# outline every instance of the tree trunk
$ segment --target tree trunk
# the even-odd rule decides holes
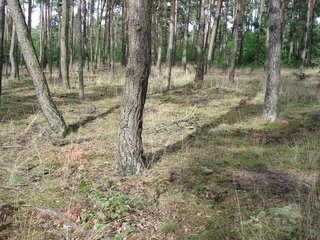
[[[266,90],[264,105],[263,114],[263,119],[269,121],[275,121],[277,117],[277,109],[279,97],[280,80],[281,64],[281,33],[280,0],[271,0],[269,6],[269,59],[268,74]]]
[[[52,13],[51,4],[51,0],[48,0],[47,3],[47,14],[48,18],[47,23],[47,35],[48,41],[47,39],[48,51],[48,58],[49,76],[50,81],[52,78],[52,49],[51,44],[52,38],[51,25]]]
[[[122,66],[126,66],[127,64],[127,53],[128,35],[128,0],[124,0],[123,2],[122,9],[123,7],[122,12],[123,13],[122,20],[122,57],[121,64]]]
[[[289,60],[291,60],[294,52],[295,35],[294,33],[296,28],[295,24],[296,26],[295,18],[296,20],[296,0],[292,0],[292,13],[290,23],[289,42],[290,40],[289,47]]]
[[[255,61],[255,65],[257,65],[259,60],[260,50],[260,36],[262,28],[262,16],[264,4],[264,0],[260,0],[259,2],[258,15],[258,24],[256,36],[256,42]]]
[[[178,0],[175,0],[175,4],[174,19],[174,31],[173,50],[173,54],[172,65],[174,66],[176,63],[176,53],[177,37],[177,31],[178,15]]]
[[[88,70],[90,69],[92,75],[93,73],[93,63],[94,59],[93,46],[93,38],[94,20],[94,13],[95,1],[93,0],[91,0],[90,5],[90,20],[89,25],[90,29],[89,34],[90,54],[90,67],[88,66],[89,67]]]
[[[196,58],[197,64],[196,69],[195,82],[196,88],[200,88],[203,86],[204,74],[204,37],[205,19],[205,15],[204,6],[205,0],[200,0],[200,6],[199,4],[200,10],[200,18],[198,35],[197,40],[197,60]]]
[[[40,25],[39,23],[40,28],[39,31],[40,53],[39,57],[40,65],[41,66],[43,70],[45,66],[45,36],[44,32],[45,28],[44,17],[44,3],[42,2],[40,2]]]
[[[69,23],[69,6],[70,8],[69,0],[62,0],[62,15],[61,24],[60,53],[61,74],[62,74],[63,87],[66,89],[70,89],[69,76],[69,62],[68,49]]]
[[[67,35],[69,36],[68,43],[68,54],[69,58],[68,63],[69,63],[68,65],[69,71],[72,70],[73,60],[73,41],[74,43],[73,35],[74,15],[74,3],[72,0],[71,5],[71,11],[70,15],[71,19],[69,21],[69,25],[70,33]]]
[[[143,154],[142,134],[143,116],[143,111],[146,98],[151,61],[151,0],[142,0],[138,1],[134,0],[129,0],[129,55],[126,76],[126,87],[120,123],[119,140],[119,168],[122,175],[129,176],[140,174],[144,168],[145,162],[145,158]]]
[[[245,0],[245,6],[244,10],[242,14],[242,24],[240,36],[240,47],[238,60],[238,64],[240,65],[242,64],[244,43],[246,28],[247,18],[248,10],[249,0]]]
[[[84,99],[84,92],[83,73],[83,44],[82,25],[82,21],[81,17],[82,9],[81,10],[82,1],[80,0],[78,2],[78,30],[77,28],[78,34],[78,71],[79,93],[79,97],[80,101],[83,101]]]
[[[17,58],[17,34],[16,32],[14,23],[12,23],[11,41],[10,49],[9,54],[11,69],[10,78],[11,80],[18,79],[19,81],[19,68]],[[12,16],[12,13],[11,14]]]
[[[222,55],[223,57],[222,70],[225,75],[227,73],[228,63],[228,56],[227,39],[228,35],[227,22],[229,10],[228,0],[225,0],[225,4],[223,21],[222,28],[223,26],[222,32],[223,30],[222,43]]]
[[[231,63],[229,71],[229,83],[232,85],[234,85],[235,81],[235,68],[237,56],[238,41],[239,25],[240,16],[240,12],[242,5],[242,0],[238,0],[236,8],[236,11],[234,19],[233,30],[233,43],[232,54]]]
[[[213,57],[213,53],[215,49],[216,34],[217,32],[220,16],[222,0],[218,0],[216,8],[216,14],[215,12],[214,22],[212,27],[210,40],[209,44],[207,68],[208,71],[211,72]]]
[[[22,53],[23,53],[24,59],[27,59],[26,64],[30,74],[33,80],[36,92],[37,97],[41,108],[44,115],[49,124],[51,130],[59,137],[64,137],[67,132],[67,127],[62,116],[60,114],[51,97],[45,76],[41,68],[36,56],[35,52],[27,26],[25,22],[22,10],[20,4],[18,0],[7,0],[8,6],[12,15],[12,18],[15,25]]]
[[[183,46],[183,50],[182,65],[184,73],[187,73],[187,61],[188,43],[189,24],[190,8],[190,4],[191,0],[187,0],[186,3],[186,9],[184,25],[184,33]]]
[[[32,25],[31,27],[32,19],[32,4],[33,6],[32,0],[28,0],[28,29],[31,35],[31,31]]]
[[[110,16],[111,20],[110,22],[111,26],[110,31],[110,62],[112,77],[113,80],[114,78],[114,74],[115,56],[115,31],[114,24],[115,26],[114,15],[114,10],[115,0],[113,0],[111,1]]]
[[[87,13],[86,0],[81,0],[82,4],[82,16],[83,34],[83,55],[82,53],[83,59],[83,68],[87,62],[87,64],[89,64],[88,60],[86,63],[86,58],[88,53],[87,40],[87,21],[86,23]]]
[[[157,59],[157,64],[156,62],[158,73],[158,80],[162,79],[161,78],[161,68],[162,56],[163,38],[163,29],[162,31],[163,25],[163,19],[162,21],[163,16],[164,8],[166,8],[166,4],[162,4],[161,1],[162,0],[158,0],[158,22],[157,20],[158,26],[158,42]]]
[[[316,0],[308,0],[308,6],[307,13],[306,26],[305,30],[304,35],[302,46],[301,57],[300,70],[303,71],[306,66],[307,59],[307,55],[309,39],[311,34],[312,25],[312,21],[315,3]]]
[[[3,59],[3,55],[4,50],[3,46],[4,38],[4,30],[5,12],[5,0],[0,0],[0,60],[1,58],[0,65],[0,102],[1,104],[2,88],[2,81]]]
[[[170,3],[170,25],[169,30],[168,47],[167,51],[166,70],[165,76],[166,80],[166,90],[170,90],[171,88],[171,76],[173,60],[174,40],[175,35],[174,32],[175,12],[175,0],[171,0]]]

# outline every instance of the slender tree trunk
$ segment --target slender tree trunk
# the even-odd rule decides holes
[[[41,68],[36,56],[34,48],[32,44],[31,37],[24,19],[23,13],[20,4],[18,0],[6,0],[11,13],[14,24],[16,27],[18,38],[23,55],[25,60],[27,58],[26,64],[30,74],[33,80],[37,97],[41,108],[44,115],[49,124],[51,130],[59,137],[64,137],[67,133],[67,127],[64,121],[52,99],[50,93],[45,76]]]
[[[211,36],[209,44],[207,67],[208,71],[211,72],[213,57],[213,53],[215,48],[216,36],[217,31],[220,17],[221,8],[222,0],[218,0],[217,2],[216,11],[214,19],[214,21],[211,32]]]
[[[301,59],[300,68],[302,72],[306,66],[307,58],[308,44],[311,33],[312,25],[312,16],[314,11],[315,1],[317,0],[308,0],[308,6],[307,13],[306,26],[303,40],[302,47],[301,55]]]
[[[174,19],[174,31],[173,50],[173,54],[172,65],[175,66],[176,62],[176,53],[177,37],[177,32],[178,16],[178,0],[175,0],[175,4]]]
[[[184,33],[183,46],[183,50],[182,65],[184,73],[187,73],[187,61],[188,43],[189,25],[190,7],[191,0],[187,0],[186,3],[186,9],[184,25]]]
[[[5,0],[0,0],[0,61],[1,59],[0,64],[0,102],[1,104],[2,90],[2,79],[3,73],[2,75],[3,69],[3,59],[4,47],[3,49],[4,36],[5,12]]]
[[[280,79],[281,65],[281,27],[280,0],[270,0],[269,9],[269,59],[268,74],[266,90],[264,105],[263,114],[263,119],[269,121],[275,121],[277,117],[277,110],[279,98]]]
[[[281,22],[281,40],[282,40],[285,29],[285,22],[286,6],[286,0],[281,0],[281,18],[280,16]]]
[[[255,65],[257,65],[259,60],[260,50],[260,37],[262,26],[262,16],[264,4],[264,0],[259,0],[258,17],[258,25],[256,35],[256,43],[255,50],[256,48],[255,57]]]
[[[14,23],[12,23],[11,43],[10,48],[9,54],[11,69],[10,77],[12,80],[17,79],[19,80],[19,68],[17,58],[17,34],[16,32]]]
[[[204,37],[205,19],[205,15],[204,6],[205,0],[200,0],[200,6],[199,4],[200,10],[200,18],[198,36],[197,38],[198,42],[196,48],[197,46],[197,63],[195,79],[196,88],[200,88],[203,86],[204,74]]]
[[[112,77],[113,80],[114,78],[114,74],[115,56],[115,26],[114,28],[115,23],[114,18],[114,10],[115,0],[113,0],[111,1],[111,5],[110,14],[111,20],[110,25],[111,23],[110,36],[110,62]]]
[[[241,65],[242,63],[244,47],[244,43],[246,28],[247,18],[248,10],[249,0],[245,0],[245,7],[242,14],[242,24],[240,36],[240,47],[238,60],[238,64]]]
[[[129,176],[140,174],[145,166],[145,158],[143,154],[142,134],[143,116],[144,104],[145,104],[151,61],[151,0],[129,0],[129,54],[126,77],[126,87],[122,110],[121,114],[119,136],[119,168],[122,175]]]
[[[78,5],[78,30],[77,28],[78,34],[78,73],[79,91],[79,97],[80,101],[83,101],[84,99],[84,89],[83,70],[83,43],[82,26],[82,22],[81,15],[82,11],[81,7],[82,3],[82,0],[79,0]]]
[[[68,47],[69,52],[68,53],[69,59],[69,63],[68,68],[69,66],[69,71],[72,70],[73,62],[73,41],[74,43],[73,35],[74,15],[74,3],[75,2],[71,1],[71,5],[70,7],[71,11],[70,16],[71,18],[69,22],[69,26],[70,32],[68,35],[69,35],[68,44],[69,44]]]
[[[31,34],[31,30],[32,26],[31,27],[32,19],[32,4],[33,6],[32,0],[28,0],[28,29]]]
[[[87,23],[86,19],[87,17],[87,13],[86,0],[81,0],[82,4],[82,16],[83,34],[83,55],[82,53],[83,59],[83,66],[84,68],[85,64],[89,65],[89,64],[88,60],[86,63],[86,58],[88,53],[87,40]]]
[[[90,53],[90,68],[88,64],[88,70],[90,69],[92,75],[93,73],[93,60],[94,62],[93,42],[94,20],[94,16],[95,0],[91,0],[90,5],[90,17],[89,28],[90,26],[89,35]]]
[[[157,59],[157,63],[156,63],[158,71],[158,80],[162,79],[161,78],[161,70],[162,56],[163,38],[163,29],[162,31],[163,25],[163,19],[162,21],[163,16],[164,8],[166,8],[166,3],[164,4],[161,3],[161,0],[158,0],[158,22],[157,20],[158,26],[158,42]]]
[[[102,51],[102,59],[103,61],[102,63],[105,67],[106,62],[108,41],[108,14],[109,4],[109,0],[106,0],[105,13],[105,20],[104,33],[104,37]]]
[[[69,76],[69,62],[68,49],[69,23],[69,10],[70,4],[69,0],[62,0],[62,10],[61,29],[60,50],[60,56],[61,72],[62,76],[63,86],[66,89],[70,89]]]
[[[237,3],[236,10],[233,27],[233,43],[232,54],[231,63],[229,71],[229,83],[232,85],[234,85],[235,81],[234,76],[235,78],[235,69],[237,54],[238,42],[239,24],[240,16],[240,12],[242,5],[242,0],[238,0]]]
[[[48,41],[47,39],[48,51],[48,60],[49,76],[49,80],[53,79],[52,78],[52,46],[51,42],[52,40],[51,23],[52,15],[51,0],[48,0],[47,3],[47,14],[48,18],[47,31],[47,35]]]
[[[229,1],[227,0],[225,0],[225,4],[223,21],[222,28],[223,26],[222,32],[223,30],[222,43],[222,55],[223,57],[222,70],[225,75],[227,73],[228,63],[228,55],[227,42],[228,32],[227,25],[227,21],[229,10],[229,4],[228,6]]]
[[[39,57],[40,65],[41,66],[43,70],[44,69],[45,63],[45,36],[44,31],[45,27],[44,18],[44,3],[42,2],[40,2],[40,27],[39,31],[40,47],[40,53]]]
[[[166,80],[166,90],[170,90],[171,88],[171,78],[172,72],[173,57],[174,51],[173,53],[174,47],[174,39],[175,35],[174,32],[175,12],[175,0],[171,0],[170,3],[170,25],[169,30],[168,47],[167,51],[166,70],[165,76]]]
[[[123,2],[122,9],[123,16],[122,17],[122,36],[123,34],[122,41],[122,57],[121,64],[122,66],[126,66],[127,64],[127,53],[128,35],[128,0],[124,0]]]
[[[296,21],[295,23],[296,15],[296,0],[292,0],[292,13],[290,23],[289,42],[290,40],[289,47],[289,60],[291,60],[294,52],[295,34],[294,34],[296,27]]]

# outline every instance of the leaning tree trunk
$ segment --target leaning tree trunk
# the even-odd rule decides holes
[[[63,85],[65,89],[70,89],[69,76],[69,65],[68,46],[69,26],[69,8],[70,4],[69,0],[62,0],[62,13],[61,26],[60,47],[60,55],[61,73],[62,77]]]
[[[143,153],[142,135],[143,115],[143,111],[146,98],[149,74],[150,74],[151,58],[151,0],[129,0],[129,54],[126,77],[126,87],[120,123],[119,138],[119,168],[122,175],[129,176],[140,174],[144,168],[145,160]]]
[[[82,25],[82,21],[81,17],[82,9],[81,10],[82,1],[80,0],[78,2],[78,30],[77,28],[78,34],[78,68],[79,74],[78,72],[79,84],[79,97],[80,101],[83,101],[84,99],[84,92],[83,73],[83,42]]]
[[[229,10],[228,0],[225,0],[225,4],[223,20],[222,28],[223,33],[222,40],[222,48],[221,46],[222,51],[222,55],[223,59],[222,68],[223,73],[225,74],[227,73],[228,63],[228,58],[227,39],[228,35],[227,22]]]
[[[205,19],[205,15],[204,6],[205,0],[200,0],[199,6],[200,8],[200,18],[198,34],[197,41],[197,62],[195,80],[196,88],[200,88],[203,86],[204,74],[204,37]]]
[[[208,72],[211,72],[213,57],[213,55],[215,48],[216,35],[218,27],[220,16],[222,0],[218,0],[216,8],[216,11],[212,28],[211,33],[210,41],[209,44],[207,68]]]
[[[263,115],[263,119],[269,121],[275,121],[277,117],[277,109],[279,97],[280,80],[281,62],[281,31],[280,8],[280,0],[271,0],[269,3],[269,57],[268,74],[266,91],[264,104]]]
[[[229,71],[229,83],[232,85],[234,85],[235,81],[235,68],[237,55],[238,41],[239,25],[241,6],[242,8],[242,0],[238,0],[236,11],[234,19],[233,32],[233,43],[232,54],[231,63]]]
[[[19,68],[17,58],[17,34],[16,32],[14,23],[12,23],[11,41],[9,54],[11,69],[10,78],[11,80],[18,79],[19,81]]]
[[[175,12],[175,0],[171,0],[170,5],[170,26],[169,30],[168,47],[167,51],[166,68],[165,76],[166,80],[166,90],[170,90],[171,88],[171,79],[172,71],[173,57],[174,51],[173,53],[174,47],[174,39],[175,35],[174,32]]]
[[[12,13],[12,18],[15,25],[17,34],[21,49],[24,59],[27,59],[26,64],[33,81],[35,87],[36,93],[40,106],[45,117],[49,124],[51,130],[59,137],[64,137],[67,132],[67,127],[64,121],[52,99],[50,93],[45,76],[40,66],[38,59],[37,59],[30,35],[27,27],[19,1],[20,0],[7,0],[7,3],[11,13]]]
[[[1,59],[0,64],[0,102],[1,104],[2,88],[2,78],[3,60],[3,50],[4,34],[4,30],[5,12],[5,0],[0,0],[0,61]]]
[[[187,73],[187,58],[188,42],[188,38],[189,22],[190,8],[190,4],[191,0],[187,0],[186,5],[186,9],[184,25],[184,33],[183,46],[183,50],[182,65],[184,73]],[[162,27],[161,25],[160,29]]]

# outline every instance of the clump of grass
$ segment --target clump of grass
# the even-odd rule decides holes
[[[163,233],[168,234],[173,233],[177,230],[177,226],[176,224],[172,222],[169,222],[164,224],[162,229]]]

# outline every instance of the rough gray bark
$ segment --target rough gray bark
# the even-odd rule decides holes
[[[204,6],[205,0],[200,0],[199,6],[200,10],[199,30],[198,31],[197,44],[196,49],[197,47],[197,56],[196,63],[197,61],[195,80],[196,88],[200,88],[203,86],[204,74],[204,37],[205,19],[205,15]]]
[[[5,0],[0,0],[0,101],[1,103],[2,89],[2,78],[3,60],[3,50],[4,34],[4,30],[5,12]]]
[[[140,174],[144,167],[145,159],[143,155],[142,133],[143,117],[143,112],[146,96],[151,63],[151,0],[129,0],[129,55],[126,73],[126,84],[121,115],[119,135],[119,144],[118,148],[119,154],[119,169],[122,175],[129,176]]]
[[[84,99],[84,92],[83,73],[83,43],[82,24],[82,16],[81,18],[82,8],[81,10],[82,1],[80,0],[78,2],[78,30],[77,28],[78,34],[78,71],[79,93],[79,97],[80,101],[83,101]]]
[[[208,72],[211,72],[212,65],[213,59],[213,54],[215,49],[216,35],[219,23],[221,8],[222,0],[218,0],[216,8],[216,11],[213,24],[211,31],[211,35],[209,45],[207,67]]]
[[[32,78],[35,88],[37,97],[41,108],[44,115],[46,119],[49,124],[51,130],[59,137],[64,137],[67,132],[67,127],[64,121],[52,99],[50,93],[45,76],[41,68],[38,60],[36,56],[34,48],[32,44],[31,37],[24,19],[23,13],[20,5],[19,0],[7,0],[7,3],[11,13],[12,13],[12,18],[15,25],[21,49],[24,59],[28,59],[26,62],[27,67]]]
[[[60,47],[60,57],[61,71],[63,86],[66,89],[70,89],[69,76],[69,61],[68,46],[69,26],[69,6],[70,8],[69,0],[62,0],[62,11],[61,26]]]
[[[234,19],[233,30],[233,42],[232,55],[231,62],[229,70],[229,83],[232,85],[234,85],[235,81],[234,76],[235,78],[235,68],[237,56],[238,41],[239,29],[240,13],[242,5],[242,0],[237,0],[237,4],[236,11]]]
[[[222,29],[223,33],[222,40],[222,55],[223,57],[222,70],[225,75],[227,73],[228,63],[228,57],[227,40],[228,34],[227,25],[227,21],[229,10],[229,4],[228,6],[229,1],[227,0],[225,0],[224,14],[223,19]]]
[[[269,6],[269,57],[268,74],[266,91],[264,104],[263,115],[263,119],[269,121],[275,121],[277,117],[277,109],[279,97],[280,80],[281,62],[281,31],[280,8],[280,0],[271,0]]]
[[[184,30],[183,47],[183,51],[182,64],[183,70],[186,74],[187,70],[187,58],[188,42],[188,38],[189,22],[190,8],[190,4],[191,0],[187,0],[186,5],[186,9],[184,25]]]
[[[300,69],[303,71],[306,66],[308,52],[307,54],[307,50],[308,51],[310,46],[308,46],[309,39],[311,34],[313,14],[316,0],[308,0],[307,18],[305,31],[302,46],[301,56]]]
[[[17,35],[14,24],[12,24],[11,41],[9,53],[10,64],[11,68],[10,77],[11,80],[18,79],[19,79],[19,68],[17,58]]]
[[[170,25],[169,30],[168,47],[167,51],[166,68],[165,76],[166,82],[166,90],[170,90],[171,86],[171,78],[172,72],[173,57],[174,51],[173,53],[174,47],[174,32],[175,12],[175,8],[176,8],[175,4],[175,0],[171,0],[170,3]]]

